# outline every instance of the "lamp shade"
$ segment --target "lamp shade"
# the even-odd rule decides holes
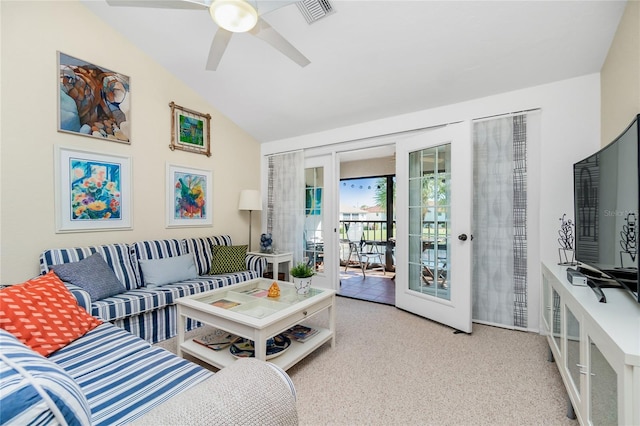
[[[257,12],[254,7],[244,0],[214,0],[210,7],[210,13],[213,19],[220,27],[232,32],[246,32],[250,30],[256,25],[258,17]]]
[[[240,194],[238,209],[241,210],[258,211],[262,210],[262,202],[260,192],[257,190],[242,190]]]

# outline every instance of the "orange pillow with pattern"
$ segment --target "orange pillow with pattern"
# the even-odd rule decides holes
[[[102,321],[92,316],[84,309],[78,305],[76,299],[54,272],[50,271],[46,275],[35,278],[24,283],[10,286],[0,290],[0,328],[14,334],[18,339],[41,355],[46,356],[65,346],[102,323]]]

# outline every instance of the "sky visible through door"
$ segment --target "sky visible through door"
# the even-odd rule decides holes
[[[376,189],[378,182],[381,178],[360,178],[356,179],[348,179],[340,181],[340,205],[341,207],[357,208],[358,209],[364,206],[368,207],[372,207],[376,205]]]
[[[367,240],[380,242],[385,241],[393,234],[387,234],[387,188],[388,176],[383,176],[374,177],[345,179],[340,181],[340,237],[355,241]]]

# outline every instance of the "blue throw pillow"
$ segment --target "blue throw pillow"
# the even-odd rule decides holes
[[[157,286],[182,281],[198,277],[193,254],[189,253],[184,255],[148,260],[140,259],[139,262],[142,272],[142,278],[145,286]]]
[[[126,291],[125,287],[118,279],[113,270],[106,262],[100,254],[96,252],[90,256],[80,261],[54,265],[50,267],[60,279],[80,287],[89,293],[92,301],[100,300]]]

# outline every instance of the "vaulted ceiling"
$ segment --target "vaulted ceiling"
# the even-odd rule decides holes
[[[261,142],[273,141],[421,110],[592,73],[600,71],[626,4],[622,1],[403,1],[330,0],[335,12],[311,24],[307,22],[294,3],[282,2],[277,9],[261,16],[310,60],[310,65],[301,67],[261,40],[247,33],[234,34],[216,71],[205,71],[209,47],[218,28],[206,10],[171,10],[158,8],[114,7],[101,0],[81,0],[84,5],[206,99],[212,105]]]

